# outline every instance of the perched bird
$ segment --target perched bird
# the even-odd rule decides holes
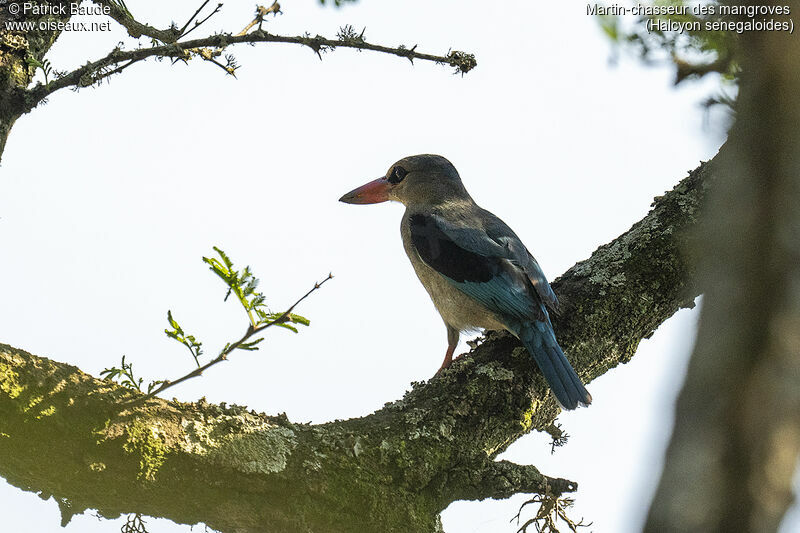
[[[591,403],[591,397],[557,343],[547,309],[557,310],[558,301],[539,265],[514,232],[500,219],[475,203],[465,188],[454,166],[443,156],[424,154],[403,158],[391,166],[385,176],[357,188],[341,197],[340,201],[352,204],[372,204],[391,200],[403,203],[406,209],[401,222],[401,235],[405,250],[419,278],[431,297],[447,328],[448,348],[439,373],[450,365],[461,331],[482,328],[496,330],[505,329],[518,338],[532,355],[561,406],[570,409]]]

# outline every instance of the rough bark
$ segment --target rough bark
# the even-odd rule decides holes
[[[493,460],[515,440],[532,430],[549,430],[559,410],[538,370],[518,341],[504,333],[489,333],[486,339],[439,377],[416,385],[403,398],[366,417],[317,425],[295,424],[283,417],[257,414],[235,406],[178,403],[155,399],[133,409],[119,406],[131,393],[111,383],[98,380],[73,367],[0,344],[0,475],[22,489],[56,497],[65,518],[92,507],[108,518],[132,511],[190,524],[201,522],[224,532],[344,532],[441,531],[439,512],[458,499],[504,498],[520,491],[559,494],[577,489],[576,482],[543,476],[535,467]],[[625,233],[573,267],[553,284],[564,305],[555,325],[561,343],[584,380],[589,381],[634,356],[638,343],[681,307],[691,306],[698,291],[685,253],[716,163],[702,164],[671,191],[656,199],[650,213]]]
[[[793,498],[792,481],[800,450],[800,158],[800,63],[800,40],[786,32],[746,32],[742,37],[743,70],[735,124],[719,164],[727,177],[725,186],[714,190],[702,239],[707,251],[701,273],[705,295],[697,342],[676,410],[676,425],[666,457],[665,471],[651,507],[646,531],[662,533],[735,531],[748,532],[776,531]]]
[[[9,133],[16,120],[25,112],[26,104],[25,88],[30,84],[35,73],[35,67],[31,66],[32,61],[41,62],[59,35],[60,31],[50,31],[47,24],[53,24],[69,20],[69,15],[44,14],[38,15],[29,10],[15,15],[10,14],[6,6],[0,10],[0,157],[2,156]],[[4,24],[9,21],[27,22],[33,24],[33,28],[27,31],[8,30]],[[48,3],[52,6],[67,6],[65,12],[69,13],[70,0],[54,0]]]

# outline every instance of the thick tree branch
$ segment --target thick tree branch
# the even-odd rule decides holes
[[[454,500],[482,500],[487,498],[504,499],[518,493],[554,494],[559,495],[577,490],[577,483],[561,478],[554,478],[544,475],[535,467],[531,465],[520,465],[505,460],[499,461],[487,460],[483,467],[462,472],[451,474],[451,483],[458,492],[453,494]],[[457,478],[462,474],[464,478]]]
[[[55,496],[69,515],[92,507],[108,518],[132,511],[185,523],[203,522],[220,531],[381,531],[441,531],[438,513],[456,499],[508,496],[517,491],[546,491],[548,499],[576,489],[575,482],[545,477],[532,467],[490,462],[515,440],[533,429],[548,430],[559,411],[543,379],[523,347],[508,334],[492,333],[468,355],[457,359],[449,370],[427,383],[418,383],[401,399],[366,417],[317,425],[293,424],[283,416],[272,417],[231,406],[169,402],[156,398],[120,411],[120,404],[130,393],[111,383],[97,380],[75,368],[0,344],[0,474],[18,487]],[[553,284],[565,307],[555,326],[562,344],[579,373],[588,381],[632,357],[639,342],[682,306],[690,306],[698,291],[685,255],[715,163],[702,165],[656,202],[651,212],[627,232],[570,269]]]

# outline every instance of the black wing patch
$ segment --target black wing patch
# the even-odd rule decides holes
[[[501,260],[496,257],[485,257],[466,250],[458,245],[437,226],[435,220],[431,217],[419,214],[415,214],[409,218],[411,239],[414,246],[421,259],[432,268],[456,282],[487,282],[493,279],[501,270]]]

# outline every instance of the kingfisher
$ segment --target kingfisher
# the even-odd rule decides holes
[[[479,329],[506,330],[519,339],[536,362],[561,407],[570,410],[591,404],[592,398],[557,342],[548,311],[558,312],[558,300],[538,263],[514,232],[498,217],[477,205],[465,188],[455,167],[441,155],[422,154],[403,158],[393,164],[383,176],[343,195],[339,201],[351,204],[371,204],[393,201],[401,202],[406,208],[401,221],[401,235],[404,248],[419,279],[429,294],[446,327],[448,347],[438,375],[450,366],[461,332]]]

